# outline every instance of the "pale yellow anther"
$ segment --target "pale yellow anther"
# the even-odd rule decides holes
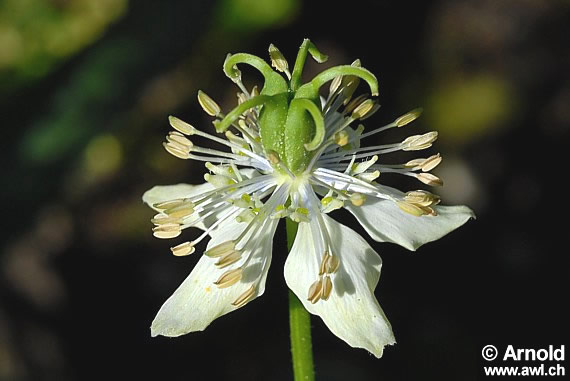
[[[224,268],[239,261],[241,258],[241,253],[240,251],[234,250],[220,257],[218,261],[214,264],[219,268]]]
[[[325,251],[321,260],[320,268],[319,273],[320,276],[324,274],[326,271],[326,264],[328,260],[329,256],[329,255],[328,251]]]
[[[217,103],[205,93],[199,89],[198,94],[198,101],[201,106],[206,113],[212,116],[216,116],[220,114],[221,110],[221,109]]]
[[[266,152],[266,156],[270,163],[274,165],[276,165],[280,163],[280,158],[277,152],[273,151],[274,150],[270,150]]]
[[[175,238],[181,234],[181,226],[178,224],[163,224],[165,225],[160,225],[153,228],[153,235],[158,238],[163,239]]]
[[[421,165],[421,170],[424,172],[429,172],[440,164],[442,160],[442,158],[439,153],[438,154],[431,156],[424,161]]]
[[[213,283],[219,287],[217,288],[226,288],[231,286],[240,281],[242,277],[243,272],[242,268],[237,268],[225,272]]]
[[[325,266],[325,271],[327,274],[331,274],[336,273],[340,265],[340,261],[338,257],[334,255],[329,254]]]
[[[361,95],[352,100],[345,108],[344,111],[347,114],[352,112],[360,105],[365,101],[368,95],[366,94],[361,94]]]
[[[396,119],[393,123],[398,127],[402,127],[410,123],[419,117],[423,111],[422,108],[417,108],[413,110],[412,110]]]
[[[342,76],[336,76],[331,82],[329,90],[329,94],[333,94],[338,90],[341,85],[342,81]]]
[[[319,279],[312,284],[309,289],[308,294],[307,300],[314,304],[321,298],[322,292],[322,283],[320,279]]]
[[[254,299],[257,294],[257,290],[255,286],[251,285],[248,289],[237,298],[232,304],[234,306],[238,308],[243,306],[249,302]]]
[[[416,190],[418,191],[413,191],[407,192],[404,198],[405,201],[423,207],[427,207],[433,205],[437,205],[440,201],[440,197],[436,195],[426,191],[420,190]]]
[[[443,185],[443,181],[438,177],[430,173],[420,173],[416,175],[417,179],[423,183],[432,186],[441,186]]]
[[[172,155],[178,158],[183,159],[188,159],[189,157],[189,152],[185,150],[181,149],[177,146],[170,142],[164,142],[163,145],[166,151]]]
[[[426,214],[424,208],[421,207],[417,205],[404,201],[398,201],[396,202],[400,209],[407,213],[418,217]]]
[[[371,110],[367,112],[367,114],[361,117],[360,120],[363,121],[369,118],[375,114],[380,108],[381,106],[379,103],[375,102],[374,101],[374,105],[373,105]]]
[[[380,171],[378,170],[374,170],[376,171],[369,172],[365,172],[357,175],[356,177],[362,180],[370,183],[377,179],[380,175]]]
[[[171,131],[167,137],[167,141],[171,143],[176,143],[186,150],[188,150],[189,151],[192,146],[193,148],[193,143],[183,135],[180,133],[175,131]]]
[[[170,215],[159,213],[161,214],[156,214],[151,220],[152,223],[156,225],[173,224],[181,224],[182,222],[183,221],[179,218],[175,217],[168,216]]]
[[[359,119],[365,117],[373,108],[375,103],[372,99],[367,99],[358,106],[352,113],[352,118],[355,119]]]
[[[164,201],[153,204],[153,207],[159,209],[164,210],[176,207],[177,206],[181,205],[187,202],[187,200],[180,198],[176,199]],[[157,214],[154,218],[159,218]]]
[[[343,88],[342,92],[346,99],[343,103],[345,105],[349,104],[350,101],[352,96],[356,90],[361,80],[357,77],[351,76],[346,76],[344,77],[343,78],[343,83],[346,83]]]
[[[366,196],[360,193],[354,193],[350,195],[350,199],[351,203],[355,206],[362,206],[366,200]]]
[[[165,210],[164,213],[168,215],[169,217],[178,218],[184,218],[194,213],[194,204],[190,202],[186,203],[182,204]]]
[[[348,144],[350,137],[347,131],[343,130],[334,135],[333,137],[336,144],[342,147]]]
[[[260,94],[258,89],[256,84],[256,86],[253,87],[251,91],[251,96],[252,98],[259,95]]]
[[[287,62],[283,55],[279,50],[279,49],[272,44],[270,44],[269,49],[269,53],[271,61],[272,66],[281,72],[285,73],[290,79],[289,67]]]
[[[431,146],[433,142],[437,139],[438,134],[436,131],[432,131],[422,135],[414,135],[409,137],[403,141],[400,145],[403,151],[407,151],[422,150]]]
[[[237,96],[238,100],[238,104],[241,104],[249,99],[249,98],[246,94],[242,93],[238,93]]]
[[[188,242],[185,242],[170,248],[173,255],[176,256],[186,256],[191,254],[195,252],[195,248],[191,242],[187,241]]]
[[[325,301],[328,300],[332,290],[333,286],[332,282],[329,276],[324,276],[322,280],[322,290],[320,298]]]
[[[169,116],[169,122],[172,127],[183,134],[188,135],[193,135],[195,132],[195,128],[189,124],[183,121],[178,118],[173,116]]]
[[[204,254],[205,255],[209,257],[214,258],[220,257],[226,255],[235,250],[235,242],[232,240],[228,240],[213,247],[207,250]]]

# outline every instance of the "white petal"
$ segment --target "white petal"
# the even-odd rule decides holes
[[[210,191],[215,188],[209,183],[204,183],[199,185],[181,184],[172,185],[155,186],[144,193],[142,199],[147,205],[159,213],[161,211],[153,206],[154,204],[165,201],[182,198],[187,198],[199,195]],[[198,228],[204,230],[217,220],[218,214],[214,214],[203,221],[193,226]],[[200,217],[196,213],[185,222],[189,223]]]
[[[410,250],[414,251],[422,245],[440,238],[459,227],[475,216],[472,210],[465,206],[434,206],[438,216],[425,216],[417,217],[402,211],[393,201],[369,198],[364,205],[358,207],[351,205],[344,205],[357,219],[374,240],[381,242],[390,242],[398,244]]]
[[[217,259],[202,256],[191,273],[163,305],[152,323],[151,332],[153,337],[159,335],[173,337],[182,335],[190,332],[203,330],[215,319],[238,308],[231,304],[254,283],[258,282],[257,297],[264,293],[267,272],[271,259],[272,241],[278,221],[270,220],[253,239],[257,239],[256,245],[252,245],[253,256],[246,267],[241,281],[229,287],[220,289],[213,283],[228,269],[240,267],[248,253],[244,252],[241,260],[231,267],[219,269],[214,265]],[[231,219],[213,232],[208,248],[228,240],[236,238],[246,227],[248,223],[237,223]]]
[[[192,197],[210,191],[214,189],[214,187],[208,183],[198,185],[182,184],[158,186],[155,186],[143,194],[143,201],[155,210],[160,211],[153,207],[154,204],[175,199]]]
[[[333,289],[328,300],[321,300],[314,304],[307,300],[309,286],[318,279],[319,267],[318,261],[322,254],[315,251],[315,241],[319,239],[314,237],[308,223],[300,223],[296,239],[285,265],[285,278],[289,287],[297,296],[310,313],[320,316],[333,333],[353,347],[365,348],[377,357],[382,357],[383,346],[394,344],[395,340],[389,323],[374,295],[374,290],[378,282],[382,263],[380,257],[361,236],[349,228],[336,222],[327,216],[323,217],[332,240],[333,254],[340,258],[340,266],[337,272],[332,275]]]

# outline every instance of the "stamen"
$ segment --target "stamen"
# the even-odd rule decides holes
[[[328,274],[335,274],[340,266],[340,261],[337,256],[331,255],[329,254],[327,261],[325,265],[325,272]]]
[[[252,284],[249,288],[236,299],[232,304],[234,306],[238,308],[242,307],[243,306],[249,302],[254,299],[257,294],[257,290],[255,286],[255,285]]]
[[[443,181],[438,177],[430,173],[420,173],[415,175],[415,177],[423,183],[432,186],[441,186],[443,185]]]
[[[241,251],[237,250],[234,250],[229,253],[221,257],[220,258],[215,264],[218,268],[224,268],[239,261],[241,258]]]
[[[331,293],[333,285],[331,280],[329,276],[327,275],[322,278],[322,290],[320,298],[325,301],[328,300],[329,297]]]
[[[160,225],[153,228],[153,235],[158,238],[163,239],[167,239],[174,238],[180,235],[181,233],[181,226],[178,224],[163,224],[165,225]]]
[[[362,206],[366,200],[366,196],[360,193],[353,193],[350,197],[350,199],[351,203],[355,206]]]
[[[436,131],[432,131],[422,135],[414,135],[407,138],[400,144],[401,149],[405,151],[423,150],[423,149],[431,147],[432,143],[437,139],[438,134]]]
[[[396,119],[393,123],[398,127],[402,127],[412,122],[420,116],[423,110],[422,108],[417,108],[413,110],[412,110]]]
[[[205,93],[199,89],[198,94],[198,101],[201,106],[205,112],[211,116],[216,116],[220,114],[221,110],[221,109],[217,103],[210,97]]]
[[[184,203],[165,210],[164,213],[173,218],[184,218],[194,213],[194,205],[193,203],[188,201]]]
[[[172,254],[175,256],[186,256],[191,254],[195,252],[195,248],[193,244],[191,242],[187,241],[171,248]]]
[[[243,272],[242,268],[241,267],[239,268],[233,269],[226,272],[219,277],[217,281],[213,283],[219,287],[217,288],[222,288],[221,289],[229,287],[241,280]]]
[[[285,73],[289,80],[291,79],[291,73],[289,72],[289,68],[288,63],[282,54],[277,47],[270,43],[269,49],[269,53],[271,61],[272,66],[281,72]]]
[[[235,241],[231,240],[228,240],[215,246],[210,249],[209,249],[203,254],[211,258],[215,258],[223,256],[235,251]]]
[[[172,127],[183,134],[188,135],[192,135],[195,133],[196,129],[192,126],[176,117],[172,116],[169,116],[169,122]]]
[[[183,147],[187,150],[191,150],[190,149],[193,145],[193,143],[183,135],[180,133],[176,131],[171,131],[167,137],[167,141],[173,143],[177,143]]]
[[[183,159],[189,159],[190,157],[189,152],[184,151],[178,148],[170,142],[166,143],[162,143],[167,152],[178,158]]]
[[[368,99],[367,100],[361,103],[352,113],[351,117],[356,120],[356,119],[360,119],[366,116],[373,108],[375,104],[374,100]]]
[[[307,300],[308,300],[313,304],[314,304],[321,298],[322,292],[322,283],[320,279],[319,279],[312,284],[309,289],[308,294]]]
[[[152,223],[156,225],[173,224],[180,224],[182,223],[182,219],[177,217],[172,217],[165,214],[159,213],[154,216],[151,220]]]

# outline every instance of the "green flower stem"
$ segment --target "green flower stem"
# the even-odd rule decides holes
[[[310,315],[293,292],[289,290],[289,305],[290,327],[291,347],[294,376],[294,381],[314,381],[314,371],[310,319]],[[297,232],[298,224],[287,217],[286,222],[288,249],[290,251]]]

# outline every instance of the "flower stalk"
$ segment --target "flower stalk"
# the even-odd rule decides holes
[[[314,381],[314,371],[310,319],[310,315],[293,292],[289,289],[289,304],[290,334],[293,372],[295,381]],[[298,227],[297,223],[287,217],[286,224],[288,251],[290,251],[294,241]]]

